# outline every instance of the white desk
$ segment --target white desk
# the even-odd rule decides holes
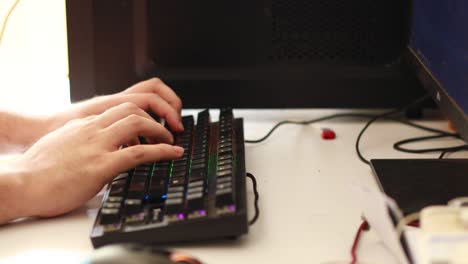
[[[355,140],[365,120],[353,119],[342,119],[306,126],[296,126],[288,125],[280,128],[264,143],[246,146],[246,169],[258,178],[260,197],[260,218],[247,235],[238,240],[180,247],[182,251],[195,255],[206,263],[345,263],[349,263],[351,244],[360,221],[361,209],[351,188],[353,184],[364,185],[377,188],[369,167],[358,160],[354,148]],[[86,214],[99,206],[101,198],[97,197],[80,210],[58,218],[41,220],[33,220],[0,227],[0,259],[8,263],[18,263],[22,260],[32,260],[36,263],[77,263],[93,251],[88,237],[94,220]],[[362,140],[362,151],[367,158],[437,157],[437,155],[410,155],[392,151],[392,144],[399,139],[422,135],[421,131],[393,122],[379,122],[371,127]],[[277,122],[286,119],[304,120],[319,117],[336,111],[302,110],[243,110],[235,112],[236,117],[245,117],[245,138],[254,139],[262,136]],[[378,237],[372,231],[364,234],[358,249],[359,259],[364,263],[395,263],[396,261],[383,245]],[[322,140],[320,136],[321,128],[333,128],[338,138],[332,141]],[[443,121],[426,121],[422,124],[445,129],[448,125]],[[251,185],[248,180],[248,206],[253,209]],[[457,157],[468,157],[468,153],[457,153]]]

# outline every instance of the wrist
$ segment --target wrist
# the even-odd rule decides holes
[[[0,225],[16,219],[30,216],[28,213],[28,204],[26,201],[26,172],[16,166],[16,158],[12,158],[11,160],[4,161],[0,161],[0,190],[1,188],[0,197]]]
[[[40,117],[35,117],[30,119],[29,121],[31,130],[33,131],[30,137],[27,142],[26,147],[28,148],[34,144],[41,138],[47,134],[54,130],[54,128],[55,118],[51,116],[42,116]]]

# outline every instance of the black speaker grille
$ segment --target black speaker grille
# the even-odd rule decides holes
[[[341,62],[348,61],[354,63],[359,62],[372,64],[390,62],[398,57],[407,42],[408,30],[408,19],[409,1],[402,0],[293,0],[271,0],[272,36],[272,51],[269,59],[277,61],[322,61]]]

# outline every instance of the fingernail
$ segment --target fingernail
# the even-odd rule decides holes
[[[182,132],[184,129],[184,127],[182,123],[180,121],[179,126],[179,127],[181,130]]]
[[[181,155],[182,153],[183,155],[184,149],[182,147],[178,146],[173,146],[173,148],[176,153]]]

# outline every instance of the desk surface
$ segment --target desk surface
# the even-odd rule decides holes
[[[192,254],[207,263],[293,263],[292,260],[304,260],[308,263],[347,263],[350,258],[349,252],[357,228],[360,223],[361,208],[352,190],[352,185],[363,185],[378,188],[369,167],[359,161],[354,150],[355,139],[366,120],[348,118],[319,123],[307,126],[288,125],[280,128],[264,143],[246,145],[246,169],[257,177],[259,186],[261,215],[257,223],[251,227],[249,234],[236,241],[228,241],[179,247],[179,250]],[[15,223],[0,227],[0,259],[8,263],[17,263],[21,260],[47,261],[54,263],[73,263],[70,259],[79,262],[92,252],[89,235],[93,222],[93,216],[100,202],[99,196],[80,209],[67,215],[52,219],[32,220]],[[397,152],[392,149],[392,143],[403,138],[425,134],[415,129],[389,121],[382,121],[372,126],[365,135],[362,142],[362,151],[367,158],[433,158],[438,154],[412,155]],[[255,139],[261,137],[277,122],[286,119],[305,120],[337,112],[330,110],[235,110],[236,117],[245,117],[245,139]],[[363,263],[396,263],[395,259],[385,248],[378,237],[372,231],[365,234],[359,247],[358,256]],[[320,138],[321,128],[332,128],[337,134],[336,140],[326,141]],[[433,120],[420,122],[438,128],[447,128],[447,122]],[[253,191],[248,183],[248,201],[250,212],[253,211]],[[452,156],[468,158],[468,153],[457,153]],[[213,111],[212,116],[218,115]]]

